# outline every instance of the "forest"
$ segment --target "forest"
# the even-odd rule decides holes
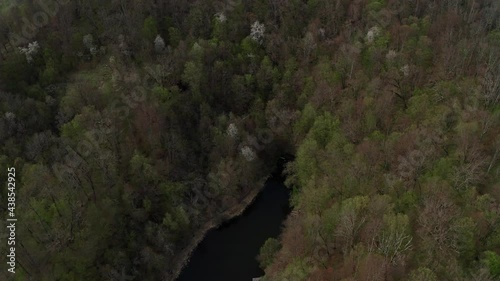
[[[9,168],[15,167],[17,231],[15,275],[1,267],[0,280],[78,281],[83,280],[175,280],[184,252],[209,224],[219,224],[250,195],[257,192],[283,155],[295,155],[284,171],[293,209],[285,222],[280,238],[267,240],[257,257],[265,274],[262,281],[375,281],[500,280],[500,2],[496,0],[185,0],[0,0],[0,183],[6,187]],[[0,189],[0,214],[3,230],[7,224],[9,189]],[[0,231],[1,264],[7,263],[7,232]]]

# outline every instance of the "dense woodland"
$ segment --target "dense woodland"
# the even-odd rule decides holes
[[[467,280],[484,281],[500,279],[500,1],[492,0],[399,1],[393,0],[231,0],[211,1],[136,0],[4,1],[0,5],[0,171],[16,167],[18,231],[16,277],[6,273],[2,280],[124,280],[173,280],[172,265],[204,223],[240,202],[247,193],[258,188],[285,152],[297,156],[285,169],[294,210],[285,223],[280,238],[266,241],[258,258],[268,281],[335,280]],[[6,204],[0,204],[0,217],[6,217]],[[2,189],[0,202],[7,202],[6,189]],[[0,182],[6,182],[7,172],[0,172]],[[6,252],[6,243],[0,243],[0,252]]]

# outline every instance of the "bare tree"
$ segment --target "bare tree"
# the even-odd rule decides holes
[[[489,105],[496,105],[500,100],[500,57],[492,52],[489,58],[488,67],[483,79],[483,92],[484,98]]]
[[[342,242],[344,254],[347,254],[350,249],[354,246],[355,239],[357,235],[366,221],[367,220],[367,216],[363,210],[366,206],[368,197],[355,197],[344,200],[337,229],[336,230],[336,235],[340,240]]]
[[[423,209],[422,209],[418,218],[418,223],[420,226],[418,232],[424,242],[423,246],[431,257],[435,257],[439,253],[440,256],[445,257],[456,254],[457,250],[456,243],[451,229],[453,220],[454,220],[458,213],[456,206],[448,199],[442,195],[439,194],[432,196],[430,196],[425,200]]]
[[[377,250],[391,262],[389,263],[395,264],[403,258],[404,253],[411,249],[412,236],[408,233],[409,228],[408,217],[405,215],[396,214],[398,215],[392,215],[386,216],[386,228],[378,238]]]

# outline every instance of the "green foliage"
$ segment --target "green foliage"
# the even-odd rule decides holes
[[[142,30],[142,34],[143,36],[147,41],[152,43],[158,34],[158,25],[156,19],[151,16],[149,16],[144,20]]]
[[[0,80],[9,82],[4,86],[7,91],[20,92],[27,87],[27,85],[34,81],[37,77],[35,74],[33,67],[28,64],[24,55],[18,53],[14,53],[9,55],[4,59],[0,65]]]
[[[227,38],[228,24],[225,22],[221,22],[214,17],[213,21],[213,25],[212,38],[217,41],[226,39]]]
[[[374,57],[373,59],[374,53],[374,48],[370,46],[371,47],[366,47],[362,49],[361,54],[361,63],[364,68],[371,72],[371,71],[374,66]]]
[[[344,143],[343,137],[339,129],[340,122],[336,119],[329,113],[325,111],[325,113],[317,117],[316,118],[310,132],[311,137],[317,142],[320,147],[324,147],[331,142],[337,145],[340,145]]]
[[[477,226],[471,217],[465,217],[459,219],[454,223],[453,230],[457,238],[457,248],[459,252],[462,259],[465,263],[470,262],[473,260],[476,254],[476,238]]]
[[[415,191],[410,190],[404,193],[396,200],[395,205],[395,210],[399,212],[402,212],[412,210],[417,206],[418,200],[419,199]]]
[[[490,41],[492,45],[496,45],[496,46],[500,45],[500,30],[498,29],[494,30],[492,30],[487,36]]]
[[[304,79],[306,80],[305,81],[303,90],[300,96],[297,100],[297,105],[299,108],[307,106],[307,102],[310,97],[314,94],[314,91],[316,86],[312,77],[308,77]]]
[[[71,122],[64,124],[61,131],[61,135],[66,138],[70,139],[74,139],[81,138],[82,135],[84,131],[84,129],[80,121],[81,117],[82,116],[76,116]]]
[[[130,161],[130,173],[136,175],[140,175],[140,176],[142,180],[141,181],[151,182],[157,179],[158,179],[158,175],[153,165],[151,165],[151,160],[136,151]]]
[[[426,16],[422,18],[418,18],[414,16],[410,16],[407,20],[407,22],[413,30],[415,35],[419,37],[424,36],[428,34],[431,23],[429,16]]]
[[[182,39],[182,34],[179,29],[178,29],[174,27],[170,27],[168,28],[169,38],[169,44],[173,47],[177,47],[179,43]]]
[[[204,1],[130,5],[124,2],[90,0],[59,7],[58,17],[36,31],[35,38],[42,48],[32,62],[7,44],[0,46],[0,167],[16,166],[20,168],[19,211],[23,248],[18,260],[27,268],[16,275],[17,280],[29,279],[27,272],[41,280],[102,280],[111,278],[122,270],[144,280],[175,279],[164,275],[164,265],[178,263],[174,259],[201,227],[257,186],[257,179],[268,176],[276,154],[296,153],[287,182],[294,188],[292,202],[297,211],[287,222],[282,238],[265,241],[258,259],[271,280],[360,280],[374,273],[359,261],[369,260],[372,267],[390,261],[390,265],[376,269],[388,280],[458,280],[482,266],[495,278],[499,277],[500,215],[498,208],[498,105],[484,95],[496,95],[499,35],[490,1],[480,4],[464,1],[450,10],[449,3],[435,0],[433,8],[402,1],[371,0],[354,3],[347,1],[288,1],[287,5],[276,5],[276,1],[255,1],[223,9],[228,20],[219,23],[213,14],[222,10]],[[41,8],[31,0],[10,9],[0,3],[0,38],[3,43],[9,34],[22,34],[24,25],[19,19],[30,18]],[[250,145],[248,137],[275,124],[275,113],[286,116],[272,142],[264,144],[259,138],[259,160],[241,165],[240,145]],[[106,50],[106,56],[90,57],[88,48],[81,43],[85,34],[95,34],[95,43]],[[266,37],[262,45],[249,38],[250,26],[256,19],[266,25]],[[317,50],[313,60],[305,57],[302,39],[306,33],[312,36]],[[170,48],[152,58],[152,45],[157,34],[164,36]],[[193,206],[193,195],[210,190],[214,198],[203,207]],[[160,65],[159,73],[152,79],[146,79],[143,66]],[[226,134],[229,123],[236,124],[240,134],[234,138]],[[134,101],[127,98],[138,87],[146,96]],[[412,250],[398,248],[397,242],[412,240]],[[318,249],[327,252],[328,258],[315,260]],[[396,93],[402,95],[407,108],[401,107]],[[133,12],[123,18],[123,9],[132,8]],[[426,154],[421,164],[415,151]],[[461,181],[466,181],[466,188],[457,188]],[[276,265],[276,252],[283,247]],[[407,74],[400,67],[410,66]],[[113,23],[118,16],[123,24]]]
[[[444,180],[448,179],[452,173],[453,172],[453,168],[456,162],[455,161],[452,157],[444,157],[446,158],[441,158],[437,161],[436,162],[435,167],[431,170],[431,174],[432,176],[436,176]]]
[[[334,238],[335,230],[338,225],[339,221],[339,214],[340,212],[338,203],[333,205],[325,210],[324,211],[321,217],[321,226],[324,233],[331,235],[333,239]]]
[[[409,281],[435,281],[439,280],[435,273],[431,270],[428,268],[422,267],[424,268],[418,268],[418,269],[411,272],[409,277]]]
[[[368,2],[367,8],[370,12],[371,11],[377,12],[381,10],[386,5],[386,1],[384,0],[372,0]]]
[[[484,257],[482,261],[486,266],[493,277],[497,277],[500,276],[500,255],[492,251],[488,251],[484,252]]]
[[[357,196],[355,197],[349,198],[343,201],[342,202],[341,209],[341,213],[348,213],[353,211],[356,212],[360,212],[365,209],[368,205],[369,201],[369,197],[365,196]]]
[[[407,215],[398,213],[400,214],[390,214],[384,215],[383,219],[384,221],[384,231],[388,232],[389,233],[403,233],[408,234],[410,230],[410,228],[409,219]]]
[[[197,96],[201,95],[201,84],[203,76],[203,70],[202,66],[195,62],[191,61],[190,61],[188,62],[187,62],[184,69],[183,78],[184,81],[189,84],[191,92]]]
[[[187,16],[187,23],[189,26],[189,32],[193,33],[197,37],[204,38],[209,35],[210,30],[211,26],[210,24],[210,20],[213,16],[213,13],[209,16],[204,10],[204,6],[208,4],[204,2],[200,2],[192,5]]]
[[[500,231],[497,229],[495,229],[489,234],[485,242],[487,248],[490,249],[495,249],[499,247],[500,247]]]
[[[253,40],[249,37],[245,37],[240,43],[240,45],[239,56],[243,59],[247,61],[257,56],[258,57],[261,52],[260,48],[261,48],[259,44],[254,40]]]
[[[375,114],[374,114],[370,111],[368,111],[365,116],[364,124],[365,126],[365,131],[369,133],[373,132],[376,130],[377,126],[377,122]]]
[[[271,238],[270,238],[265,241],[264,245],[260,248],[260,252],[258,258],[260,266],[263,269],[267,268],[272,262],[275,256],[281,247],[280,243],[277,239]]]
[[[317,70],[319,73],[320,77],[330,85],[334,85],[335,82],[339,82],[339,79],[338,79],[335,71],[333,66],[330,62],[326,57],[322,57],[316,66]]]
[[[56,63],[53,59],[49,59],[46,64],[46,68],[45,69],[41,75],[40,79],[42,84],[45,85],[49,85],[55,82],[58,77],[58,73],[56,65]]]
[[[302,209],[309,213],[318,214],[322,212],[322,211],[326,209],[332,196],[332,190],[330,186],[324,185],[313,187],[310,185],[305,188],[301,191],[305,194],[301,198],[298,208]]]
[[[279,77],[279,73],[278,69],[273,66],[271,61],[267,55],[262,59],[258,73],[256,75],[256,82],[258,90],[263,94],[262,99],[267,100],[267,98],[272,92],[274,84],[278,81]]]
[[[298,177],[298,182],[300,186],[305,186],[308,180],[312,178],[316,173],[318,164],[316,159],[315,154],[318,149],[318,142],[310,138],[306,138],[298,150],[296,159],[295,161],[297,177]]]
[[[296,258],[293,261],[287,265],[282,274],[281,274],[283,279],[280,280],[293,280],[302,281],[306,280],[307,277],[311,269],[310,269],[308,265],[304,259]]]
[[[421,66],[427,68],[431,67],[433,63],[433,57],[434,57],[432,45],[432,41],[429,37],[425,36],[421,36],[418,41],[416,48],[416,58],[418,58],[419,59],[415,61]]]
[[[170,213],[166,213],[163,220],[163,225],[167,227],[167,229],[173,233],[177,233],[182,230],[185,230],[186,228],[189,224],[189,220],[188,216],[186,212],[182,207],[179,207],[175,209]]]
[[[168,89],[165,88],[160,86],[157,86],[152,90],[152,94],[156,96],[162,101],[164,102],[170,100],[171,98],[171,94]]]
[[[313,125],[316,118],[316,111],[312,105],[307,103],[302,111],[300,119],[295,123],[294,132],[296,136],[305,136],[309,131]]]
[[[390,37],[390,33],[385,31],[380,31],[380,33],[375,39],[373,45],[373,47],[384,50],[389,46],[389,43],[391,39]]]

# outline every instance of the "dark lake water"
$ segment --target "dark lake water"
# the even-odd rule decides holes
[[[273,177],[266,182],[265,186],[254,202],[241,216],[230,221],[216,229],[211,230],[193,253],[189,262],[176,281],[250,281],[255,277],[261,277],[264,273],[260,268],[256,259],[261,247],[267,239],[272,237],[277,238],[281,231],[282,223],[290,211],[289,204],[289,192],[279,177]]]

